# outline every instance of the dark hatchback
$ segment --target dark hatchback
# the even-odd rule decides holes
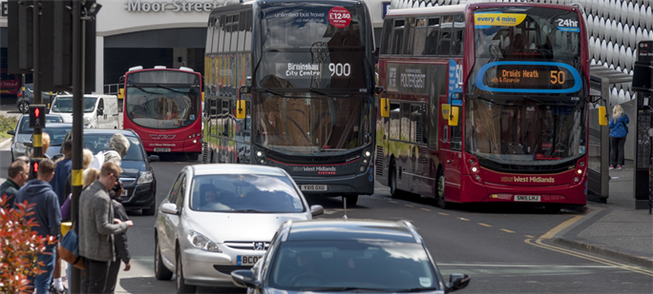
[[[427,293],[437,294],[449,292],[464,288],[470,283],[470,277],[464,274],[455,273],[451,275],[448,282],[444,281],[436,264],[431,257],[420,236],[409,222],[403,221],[397,222],[369,220],[320,219],[316,220],[294,222],[288,221],[279,228],[269,247],[268,252],[249,270],[237,270],[231,272],[233,281],[237,286],[248,287],[248,293],[286,294],[305,293]]]
[[[109,150],[109,142],[114,133],[120,133],[125,135],[130,142],[130,146],[126,155],[122,160],[121,167],[123,171],[120,176],[120,179],[123,183],[124,190],[121,197],[122,203],[126,210],[131,210],[142,209],[143,215],[154,215],[156,211],[156,178],[153,170],[150,164],[151,161],[158,161],[159,157],[155,155],[148,156],[144,149],[140,137],[134,132],[130,130],[100,129],[85,129],[83,147],[89,149],[95,154],[101,151],[105,151]],[[69,133],[65,140],[71,140],[71,133]]]

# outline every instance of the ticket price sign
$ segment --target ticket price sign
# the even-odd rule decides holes
[[[332,8],[331,8],[328,14],[328,19],[329,21],[334,27],[339,28],[344,28],[348,26],[350,24],[351,20],[351,15],[349,11],[345,8],[343,7],[337,6]]]

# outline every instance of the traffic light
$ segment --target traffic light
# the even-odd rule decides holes
[[[33,9],[33,0],[8,0],[8,34],[7,67],[9,73],[32,73],[33,63]]]
[[[30,165],[29,170],[30,168],[29,175],[29,180],[37,178],[38,169],[41,162],[44,158],[30,158]]]
[[[46,126],[46,120],[45,105],[43,104],[32,104],[34,105],[30,105],[29,114],[29,127],[34,128],[45,128]]]

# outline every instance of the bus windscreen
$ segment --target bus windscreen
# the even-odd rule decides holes
[[[262,42],[262,58],[258,68],[259,84],[267,88],[352,88],[356,89],[367,88],[365,82],[371,73],[365,71],[365,47],[367,19],[363,5],[357,4],[340,5],[311,3],[310,5],[303,5],[299,2],[283,3],[279,1],[262,5],[263,20],[261,20]],[[265,77],[269,80],[271,75],[281,82],[277,84],[266,84]]]
[[[531,7],[504,7],[479,10],[474,13],[475,43],[475,67],[470,79],[474,83],[468,83],[472,89],[472,93],[524,93],[555,94],[578,93],[583,83],[580,57],[581,53],[580,44],[581,32],[577,11],[553,10],[549,8]]]

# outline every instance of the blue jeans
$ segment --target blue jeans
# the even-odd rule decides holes
[[[54,271],[56,251],[55,252],[56,245],[49,245],[43,253],[38,256],[37,260],[45,265],[40,268],[44,271],[42,274],[40,274],[35,277],[33,283],[35,286],[36,294],[45,294],[49,293],[49,290],[52,279],[53,271]]]

